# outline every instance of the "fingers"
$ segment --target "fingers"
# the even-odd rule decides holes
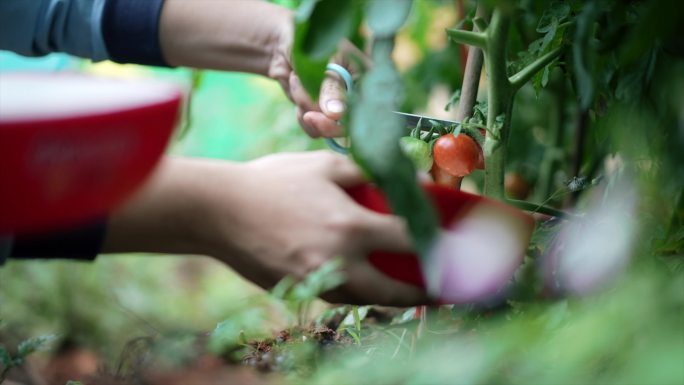
[[[338,47],[338,53],[335,55],[334,62],[338,63],[346,67],[351,69],[352,74],[360,73],[364,70],[367,70],[373,67],[372,59],[365,53],[348,40],[342,40]]]
[[[347,90],[344,80],[333,71],[326,71],[327,76],[321,84],[321,90],[318,103],[313,102],[294,72],[290,72],[290,76],[270,76],[279,80],[287,95],[297,107],[297,117],[300,124],[307,134],[312,137],[338,137],[344,135],[344,130],[337,122],[343,117],[347,110],[346,98]],[[350,71],[352,75],[361,73],[363,68],[370,68],[372,64],[369,57],[350,42],[343,40],[338,47],[338,52],[333,59],[333,62],[341,64]]]
[[[321,90],[319,98],[319,106],[321,111],[330,119],[336,121],[340,120],[343,116],[347,109],[346,102],[346,87],[342,78],[336,73],[332,71],[327,71],[327,77],[322,81]]]
[[[381,250],[395,252],[412,252],[413,248],[405,220],[400,217],[393,215],[380,214],[359,206],[359,210],[356,219],[360,232],[363,236],[363,247],[367,250]],[[323,167],[324,173],[329,179],[343,188],[357,186],[366,180],[362,170],[350,159],[344,156],[327,151],[321,151],[317,155],[325,158],[318,159],[319,164]]]
[[[393,215],[381,214],[368,210],[363,210],[361,222],[363,227],[363,245],[366,250],[380,250],[389,252],[404,253],[409,253],[414,251],[411,239],[409,235],[406,222],[403,218]]]
[[[328,76],[323,81],[319,98],[319,107],[321,112],[315,111],[310,111],[304,114],[304,123],[316,130],[322,137],[336,137],[343,136],[344,132],[343,128],[338,122],[343,116],[347,109],[346,102],[346,89],[342,79],[336,74],[328,70]]]
[[[319,153],[325,158],[319,160],[325,175],[333,182],[343,188],[359,185],[365,181],[365,177],[359,167],[350,159],[344,156],[328,151],[323,151]]]
[[[337,121],[331,119],[322,112],[314,111],[310,111],[303,114],[303,124],[307,125],[313,131],[315,131],[317,135],[330,138],[336,137],[340,137],[344,135],[344,126],[339,125]]]
[[[321,132],[317,127],[315,121],[307,120],[305,115],[310,111],[318,109],[317,107],[312,101],[296,75],[291,73],[289,84],[289,95],[291,99],[296,106],[296,114],[299,124],[308,135],[313,138],[317,138],[321,136]]]
[[[306,91],[301,83],[301,82],[296,74],[293,71],[290,75],[289,84],[289,92],[292,100],[296,106],[304,112],[318,110],[318,108]]]
[[[341,119],[346,109],[344,90],[344,86],[341,80],[335,80],[331,78],[326,78],[323,83],[318,106],[313,102],[296,75],[292,72],[289,83],[290,85],[288,95],[297,107],[297,118],[301,126],[308,135],[313,138],[324,137],[335,137],[342,136],[344,131],[343,127],[338,124],[337,120]]]
[[[307,115],[312,113],[310,112],[304,113],[300,107],[296,107],[296,113],[297,119],[300,125],[309,137],[314,138],[318,138],[322,135],[317,127],[311,122],[310,117],[307,121]]]

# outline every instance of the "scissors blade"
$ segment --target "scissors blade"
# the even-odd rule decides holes
[[[421,115],[413,114],[406,113],[397,111],[392,112],[400,116],[404,119],[406,127],[409,128],[413,128],[417,126],[424,130],[429,130],[433,126],[432,122],[440,124],[446,127],[454,125],[459,125],[462,123],[454,121],[439,119]]]

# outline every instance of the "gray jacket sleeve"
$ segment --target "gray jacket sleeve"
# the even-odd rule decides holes
[[[5,49],[27,56],[41,56],[53,52],[62,52],[81,57],[88,58],[96,61],[107,59],[108,55],[101,30],[102,18],[105,0],[0,0],[0,49]]]

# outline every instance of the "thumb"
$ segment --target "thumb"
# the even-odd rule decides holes
[[[329,71],[327,76],[322,83],[319,99],[319,106],[322,112],[329,118],[333,120],[340,120],[343,116],[347,109],[346,102],[346,87],[342,78],[338,75]]]

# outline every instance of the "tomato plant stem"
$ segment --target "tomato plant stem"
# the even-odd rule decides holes
[[[584,109],[579,105],[577,108],[577,115],[575,131],[572,169],[570,175],[579,177],[581,172],[581,167],[584,160],[584,154],[586,131],[589,119],[588,110]],[[579,191],[576,191],[569,195],[565,203],[567,205],[574,205],[574,204],[579,196]]]
[[[484,58],[481,48],[471,47],[468,51],[468,57],[462,83],[458,109],[456,115],[456,121],[462,122],[466,118],[471,116],[473,112],[473,108],[476,102],[479,89],[479,85]],[[478,5],[476,13],[478,16],[475,18],[484,21],[485,11],[482,5]]]
[[[544,205],[540,205],[535,203],[521,200],[507,199],[506,202],[507,203],[522,210],[528,211],[534,213],[540,213],[559,218],[567,219],[577,217],[577,215],[573,214]]]
[[[552,94],[552,113],[550,114],[549,129],[549,140],[545,149],[543,158],[540,166],[539,177],[536,184],[534,196],[537,201],[542,201],[548,198],[554,192],[554,176],[560,166],[563,155],[562,145],[563,147],[565,114],[564,108],[565,102],[565,88],[563,82],[563,77],[559,72],[561,71],[557,71],[551,74],[550,81],[550,89],[553,90]]]
[[[498,8],[493,11],[491,22],[486,32],[486,38],[485,61],[488,78],[487,84],[488,90],[488,108],[487,127],[488,133],[485,140],[485,170],[484,195],[503,201],[505,197],[504,188],[504,171],[507,139],[511,118],[513,89],[507,75],[506,64],[506,46],[511,17]],[[498,117],[503,114],[503,121]]]
[[[561,46],[541,56],[525,67],[513,76],[511,76],[509,80],[514,90],[517,90],[530,80],[536,73],[554,60],[563,52],[565,46]]]
[[[478,30],[482,32],[486,30],[488,26],[488,22],[481,16],[479,14],[483,8],[481,5],[479,5],[477,11],[478,14],[476,16],[473,20],[473,23]]]
[[[450,38],[457,43],[466,44],[480,48],[485,48],[487,40],[485,34],[481,32],[470,31],[457,29],[451,29],[446,31]]]

